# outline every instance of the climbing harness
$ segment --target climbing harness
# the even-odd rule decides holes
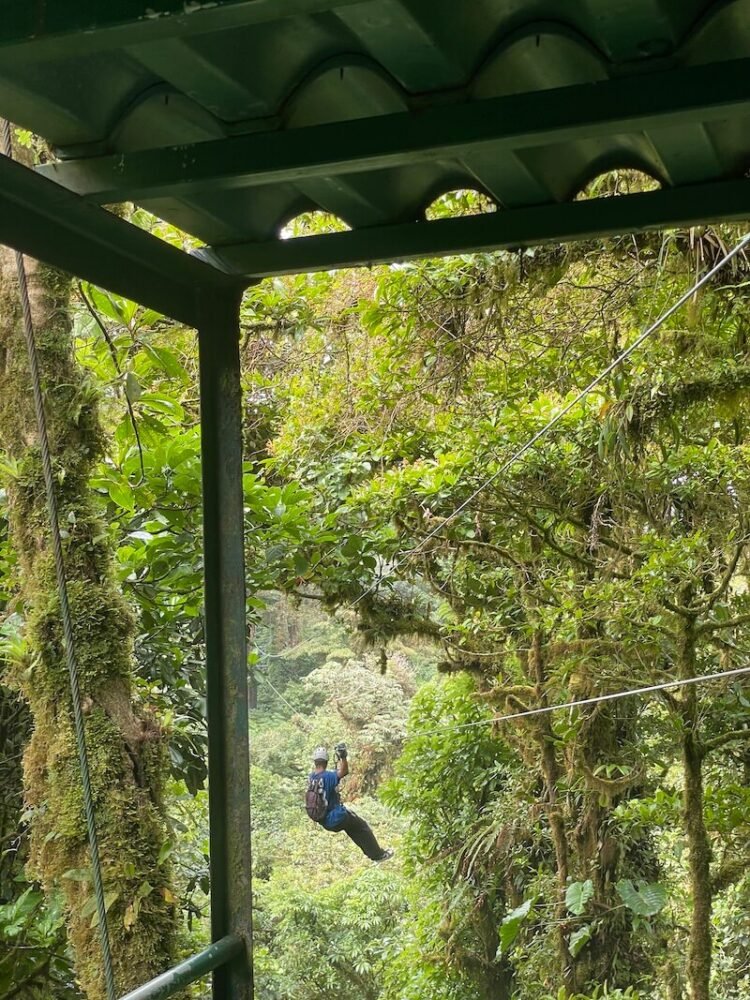
[[[675,302],[639,335],[635,340],[522,446],[507,459],[494,473],[485,480],[446,517],[436,526],[412,549],[404,553],[390,569],[391,574],[395,573],[408,558],[419,553],[429,541],[438,534],[461,513],[482,493],[513,466],[559,423],[571,410],[625,361],[701,288],[744,248],[750,241],[750,234],[747,234]],[[369,595],[378,589],[382,581],[381,576],[346,607],[352,609]]]
[[[47,428],[24,259],[20,252],[14,250],[23,318],[23,328],[27,349],[42,462],[50,531],[63,631],[65,655],[69,677],[76,743],[82,782],[85,817],[90,851],[93,888],[95,897],[107,1000],[116,1000],[116,994],[111,947],[109,937],[100,858],[95,819],[95,812],[87,751],[75,646],[54,483]],[[2,153],[12,160],[12,143],[10,122],[2,120]]]

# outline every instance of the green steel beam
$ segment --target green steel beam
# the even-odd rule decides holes
[[[18,163],[0,155],[0,242],[51,265],[111,290],[192,326],[198,325],[197,294],[202,288],[227,293],[237,286],[237,282],[108,212],[90,204]]]
[[[240,937],[246,947],[241,957],[214,972],[213,997],[235,1000],[252,1000],[252,916],[246,622],[244,551],[244,518],[242,476],[242,418],[239,345],[239,296],[207,296],[202,300],[198,327],[199,347],[203,494],[203,529],[207,687],[211,915],[212,937],[215,942],[229,934]]]
[[[121,1000],[166,1000],[214,970],[241,956],[244,950],[244,944],[241,939],[235,936],[228,936],[216,942],[198,954],[186,960],[154,979],[124,996]]]
[[[0,49],[9,48],[21,52],[30,59],[55,57],[68,58],[89,53],[164,39],[233,29],[295,15],[313,14],[357,3],[361,0],[105,0],[55,0],[51,3],[40,0],[3,0],[0,27]]]
[[[701,184],[630,195],[503,211],[472,217],[367,228],[328,235],[210,248],[198,252],[202,258],[232,273],[255,279],[276,275],[370,265],[392,261],[565,242],[640,231],[689,226],[710,222],[750,220],[750,179]]]
[[[223,188],[293,182],[453,158],[483,150],[515,150],[607,135],[653,131],[750,113],[750,59],[483,100],[337,123],[246,135],[192,144],[59,162],[41,167],[41,172],[77,193],[102,203],[125,200],[144,201],[152,198],[189,196],[206,188],[213,193]]]

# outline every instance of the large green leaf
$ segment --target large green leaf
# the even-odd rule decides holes
[[[529,899],[508,914],[503,920],[500,928],[499,939],[499,946],[497,952],[498,956],[507,953],[514,943],[519,933],[523,923],[531,911],[534,904],[535,899]]]
[[[126,373],[125,380],[125,389],[128,400],[132,403],[137,402],[141,397],[143,393],[142,387],[137,377],[134,373],[130,371]]]
[[[134,497],[133,492],[126,483],[119,483],[111,481],[107,483],[107,488],[110,498],[116,505],[124,510],[132,510],[134,506]]]
[[[594,892],[592,881],[589,879],[583,882],[574,882],[568,886],[565,900],[568,910],[575,915],[581,915]]]
[[[167,348],[162,346],[158,346],[148,343],[144,343],[144,348],[154,363],[169,377],[184,382],[187,378],[187,373],[184,367],[173,352]]]
[[[591,925],[585,925],[573,933],[568,940],[568,947],[572,956],[576,957],[585,946],[591,939],[593,935],[593,929]]]
[[[664,887],[655,883],[643,884],[637,889],[631,880],[622,880],[617,883],[617,891],[626,907],[638,915],[646,917],[655,915],[663,909],[667,901],[667,893]]]

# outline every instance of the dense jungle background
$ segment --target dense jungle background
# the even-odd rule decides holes
[[[750,993],[750,681],[740,676],[500,723],[493,716],[747,666],[750,643],[750,258],[741,254],[527,454],[500,475],[507,459],[720,257],[739,232],[704,229],[267,281],[246,293],[242,317],[256,994],[259,1000],[748,1000]],[[207,942],[208,864],[197,354],[193,333],[148,310],[28,262],[73,605],[118,988],[124,993]],[[0,1000],[98,1000],[103,996],[93,898],[41,478],[12,256],[0,250]],[[312,825],[303,808],[312,747],[344,739],[352,750],[344,796],[397,854],[387,865],[372,865],[349,841]],[[480,195],[460,191],[435,202],[434,216],[488,210]],[[587,194],[610,195],[644,180],[623,172],[599,179]],[[307,216],[289,226],[288,238],[338,225],[337,220]],[[177,244],[182,234],[126,207],[132,221]]]

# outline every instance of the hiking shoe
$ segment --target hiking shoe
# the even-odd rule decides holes
[[[376,861],[376,863],[381,863],[386,861],[390,859],[395,855],[393,849],[385,849],[382,854]]]

